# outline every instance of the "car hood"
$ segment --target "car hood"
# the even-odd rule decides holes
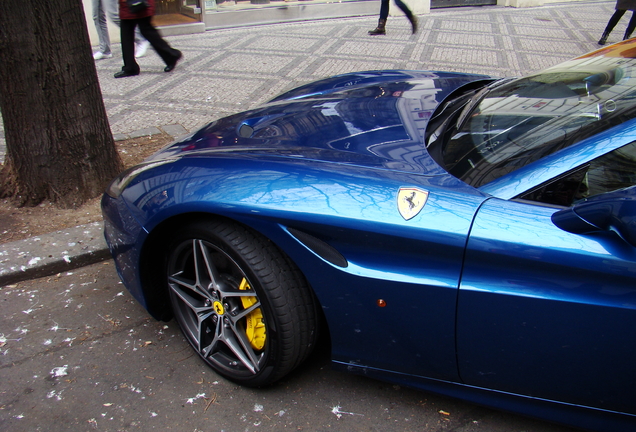
[[[435,109],[450,93],[468,83],[489,78],[481,75],[440,72],[390,71],[370,71],[337,76],[294,89],[255,109],[214,121],[188,137],[167,147],[150,159],[182,157],[200,157],[227,156],[231,152],[233,157],[289,158],[349,164],[431,175],[444,174],[442,170],[428,155],[423,142],[425,128]]]

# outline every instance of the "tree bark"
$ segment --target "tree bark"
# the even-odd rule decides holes
[[[81,0],[0,0],[0,109],[4,122],[7,152],[0,176],[0,195],[13,196],[19,205],[36,205],[47,199],[62,208],[75,208],[103,192],[107,182],[121,171],[122,165],[113,141],[93,59]]]

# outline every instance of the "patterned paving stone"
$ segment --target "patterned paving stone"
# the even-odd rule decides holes
[[[368,36],[366,32],[377,25],[377,17],[338,19],[216,30],[200,34],[168,37],[169,43],[184,52],[184,58],[173,72],[165,74],[160,58],[152,51],[139,61],[143,73],[135,78],[114,79],[113,74],[121,68],[121,50],[115,45],[114,58],[95,62],[112,131],[120,137],[137,131],[174,124],[190,131],[222,116],[254,107],[291,88],[327,76],[362,70],[385,69],[427,69],[481,73],[499,76],[519,76],[542,69],[598,48],[597,41],[614,9],[614,1],[580,1],[532,8],[509,8],[497,6],[439,9],[419,17],[420,33],[411,36],[409,22],[401,16],[389,17],[386,36]],[[629,18],[625,16],[609,38],[611,43],[620,41]],[[3,127],[0,123],[0,162],[6,150]]]

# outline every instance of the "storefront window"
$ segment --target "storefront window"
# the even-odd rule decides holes
[[[202,23],[206,29],[230,27],[258,24],[274,23],[315,19],[360,16],[371,16],[379,14],[379,0],[374,0],[156,0],[157,26],[184,24],[184,19]],[[463,5],[475,5],[496,4],[496,0],[430,0],[430,6],[434,8],[453,7]],[[411,10],[418,14],[416,7],[412,5]]]

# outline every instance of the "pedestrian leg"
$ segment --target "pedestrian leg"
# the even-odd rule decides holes
[[[177,62],[181,59],[182,55],[180,51],[173,48],[162,38],[160,34],[151,22],[151,17],[147,17],[136,20],[139,24],[139,26],[142,36],[145,37],[153,48],[162,59],[166,65],[164,71],[168,72],[174,69]]]
[[[599,45],[605,45],[607,39],[611,32],[618,23],[622,17],[625,13],[625,10],[616,10],[608,22],[608,23],[601,38],[598,42]]]
[[[623,40],[629,39],[634,31],[636,27],[636,12],[632,11],[632,15],[625,33]]]
[[[124,65],[121,71],[115,74],[116,78],[138,75],[140,71],[140,68],[135,59],[134,50],[134,33],[138,20],[121,20],[120,24],[122,53]]]
[[[99,51],[93,54],[96,60],[112,57],[109,34],[103,0],[93,0],[93,18],[99,41]]]
[[[394,0],[395,3],[406,16],[411,24],[412,28],[412,34],[416,34],[418,27],[417,18],[410,10],[407,5],[400,0]]]
[[[381,0],[380,16],[379,17],[378,25],[375,29],[368,31],[368,35],[386,35],[386,30],[385,28],[389,12],[389,0]]]
[[[104,5],[107,17],[111,21],[119,27],[121,27],[119,15],[119,8],[117,0],[101,0]],[[139,27],[136,27],[134,35],[135,47],[135,57],[138,58],[143,57],[146,53],[149,44],[141,35]]]

